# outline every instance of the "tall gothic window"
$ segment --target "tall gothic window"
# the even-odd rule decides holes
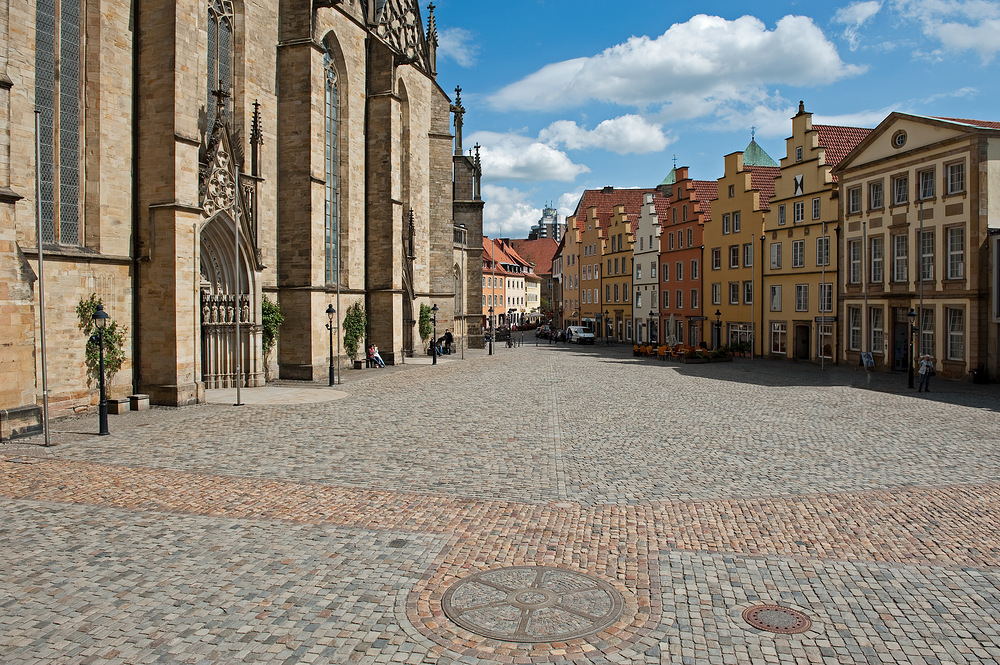
[[[206,108],[207,114],[206,135],[210,136],[215,121],[217,101],[212,93],[219,89],[230,95],[226,100],[225,106],[227,113],[231,113],[231,104],[233,88],[234,51],[233,47],[234,23],[234,9],[232,0],[211,0],[208,9],[208,59],[207,82],[207,99]]]
[[[36,37],[35,60],[36,75],[35,106],[40,112],[40,136],[41,150],[39,187],[43,242],[66,244],[80,244],[80,169],[81,49],[80,0],[39,0],[36,4]]]
[[[327,51],[324,55],[325,91],[324,160],[325,176],[325,283],[336,283],[338,279],[338,102],[337,76],[332,56]]]

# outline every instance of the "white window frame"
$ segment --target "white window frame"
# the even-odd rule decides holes
[[[950,360],[963,361],[965,358],[965,310],[961,308],[951,307],[945,307],[946,334],[947,336],[946,349],[946,357]]]
[[[809,298],[808,289],[809,284],[795,284],[795,311],[800,312],[804,312],[808,311],[808,302]]]
[[[775,312],[780,312],[782,304],[781,299],[782,285],[770,285],[770,311]]]
[[[861,307],[847,307],[848,321],[848,337],[847,348],[851,351],[861,351]]]
[[[875,182],[869,183],[869,209],[874,210],[882,209],[884,206],[884,182],[880,180]]]
[[[882,355],[884,350],[885,337],[884,336],[884,327],[885,323],[884,314],[884,308],[875,306],[869,309],[870,348],[874,355]]]
[[[816,241],[816,266],[830,265],[830,236],[819,236]]]
[[[818,302],[819,312],[833,312],[833,283],[819,283],[819,300]]]
[[[908,279],[908,236],[905,234],[892,235],[893,263],[892,281],[898,283],[902,282],[905,283]]]
[[[965,231],[964,227],[948,227],[946,231],[947,245],[948,279],[964,279],[965,255]]]
[[[805,261],[805,241],[802,239],[792,240],[792,268],[800,268],[804,267]]]
[[[820,197],[813,197],[812,200],[812,220],[819,220],[821,217],[821,201]]]
[[[891,179],[892,189],[892,197],[893,205],[904,205],[908,203],[908,175],[899,175],[901,176],[896,176]]]
[[[721,248],[712,248],[711,253],[711,270],[721,270]]]
[[[739,305],[740,289],[740,282],[736,281],[734,282],[729,282],[729,305]]]
[[[786,225],[786,208],[785,204],[778,204],[778,225]]]
[[[770,266],[772,270],[781,269],[781,242],[772,242],[770,245]]]
[[[677,282],[683,281],[683,261],[677,261],[675,267],[675,276]]]
[[[745,243],[743,246],[743,267],[749,267],[753,266],[753,258],[754,254],[753,249],[753,243]]]
[[[787,355],[787,322],[771,322],[771,354]]]
[[[861,186],[855,186],[848,188],[847,193],[848,203],[847,210],[848,214],[858,214],[862,212],[861,195]]]
[[[700,261],[697,259],[691,259],[691,268],[690,272],[692,281],[699,279],[699,275]]]
[[[950,195],[965,192],[965,161],[945,165],[946,173],[946,193]]]
[[[722,305],[721,290],[721,283],[712,283],[711,288],[712,305]]]
[[[739,245],[730,245],[729,248],[729,267],[732,269],[739,268],[740,254]]]
[[[869,239],[870,249],[870,270],[869,277],[871,283],[876,283],[880,284],[884,282],[884,239],[881,235]]]
[[[741,212],[737,211],[733,213],[733,222],[732,227],[733,233],[739,233],[741,229]]]
[[[925,230],[921,235],[918,230],[919,242],[919,258],[918,281],[934,281],[935,277],[934,254],[934,247],[935,235],[933,230]]]
[[[933,168],[920,170],[917,174],[918,184],[918,200],[927,200],[935,198],[935,172]]]
[[[753,281],[747,280],[743,282],[743,304],[748,305],[753,304]]]
[[[793,203],[793,223],[799,223],[804,221],[804,201],[797,201]]]
[[[934,309],[925,307],[922,312],[918,325],[919,329],[919,354],[924,355],[935,356],[935,348]]]

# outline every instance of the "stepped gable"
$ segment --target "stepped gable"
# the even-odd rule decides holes
[[[759,203],[761,210],[770,210],[770,202],[775,193],[775,180],[780,174],[780,167],[755,166],[745,167],[751,174],[751,187],[759,191],[760,195],[760,199]]]
[[[813,125],[813,129],[819,132],[819,145],[825,148],[825,164],[834,167],[863,140],[874,130],[868,128],[850,127],[830,125]]]

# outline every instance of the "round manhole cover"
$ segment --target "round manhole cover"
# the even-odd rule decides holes
[[[751,626],[758,629],[781,634],[792,634],[805,632],[811,627],[812,623],[808,616],[797,610],[775,605],[760,605],[748,609],[743,612],[743,619]]]
[[[449,618],[464,629],[482,636],[509,642],[546,642],[563,641],[598,632],[609,626],[621,616],[624,602],[621,596],[613,586],[599,579],[577,572],[549,567],[528,566],[504,568],[481,572],[459,580],[444,593],[441,606]]]

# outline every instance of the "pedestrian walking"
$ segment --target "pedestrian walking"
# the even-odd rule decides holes
[[[443,347],[444,354],[449,355],[452,353],[452,347],[454,340],[453,334],[451,333],[450,329],[446,329],[444,336],[444,349]]]
[[[920,379],[918,387],[918,392],[929,392],[929,385],[930,377],[935,374],[933,357],[927,354],[920,355],[919,367],[918,371],[920,375]]]

